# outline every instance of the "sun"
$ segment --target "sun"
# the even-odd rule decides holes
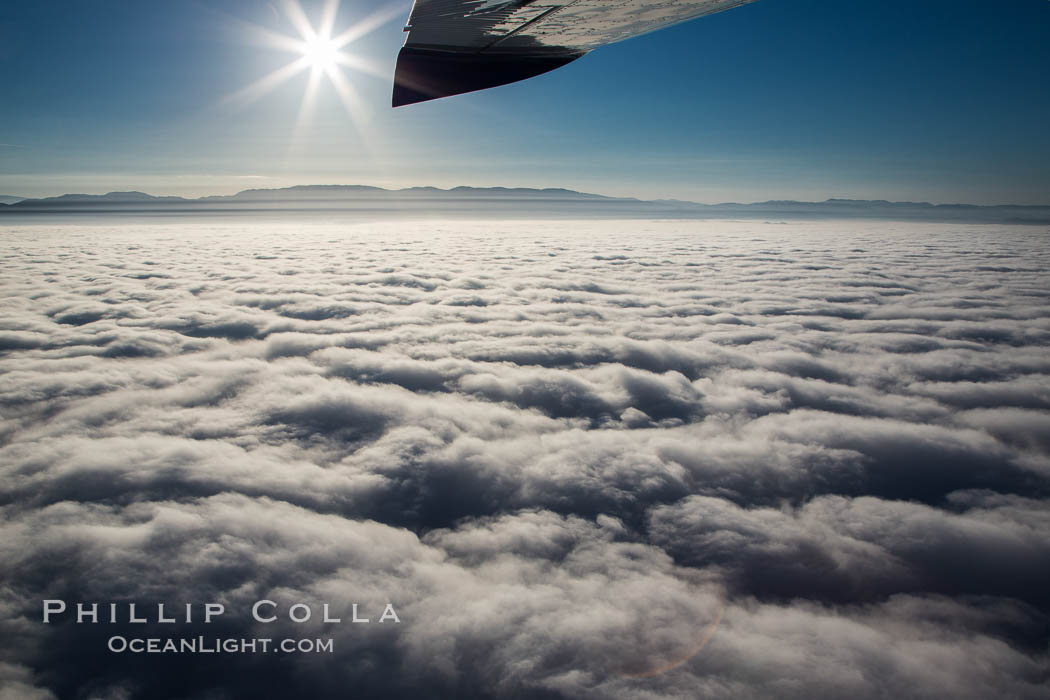
[[[331,37],[321,36],[316,36],[311,39],[304,41],[302,53],[311,68],[329,71],[335,68],[339,60],[339,48],[336,43]]]
[[[350,117],[360,126],[363,120],[360,101],[352,83],[342,69],[349,68],[386,79],[388,75],[365,58],[349,50],[354,42],[395,18],[404,14],[404,9],[396,3],[382,7],[338,33],[334,33],[340,0],[326,0],[323,6],[320,21],[315,25],[308,17],[298,0],[282,0],[283,13],[298,36],[277,33],[256,25],[249,25],[250,31],[262,40],[263,45],[297,54],[297,58],[226,98],[226,101],[251,102],[303,72],[309,73],[301,102],[295,129],[296,134],[309,122],[320,85],[325,77],[338,96]]]

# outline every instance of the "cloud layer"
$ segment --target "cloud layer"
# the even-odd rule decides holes
[[[199,222],[8,227],[0,287],[5,313],[0,321],[0,635],[0,697],[231,698],[280,695],[477,698],[1048,697],[1050,600],[1050,256],[1039,228],[880,223],[494,222],[302,224]],[[218,626],[181,625],[179,635],[332,637],[333,654],[119,655],[104,648],[111,634],[172,635],[162,624],[42,625],[39,610],[45,597],[77,601],[223,602],[231,612]],[[401,624],[254,623],[246,610],[262,599],[379,611],[396,604]]]

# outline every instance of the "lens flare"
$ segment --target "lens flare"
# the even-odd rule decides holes
[[[227,102],[244,103],[254,101],[301,73],[309,71],[294,131],[299,132],[309,121],[320,85],[325,77],[356,126],[360,127],[363,112],[355,91],[342,68],[386,78],[385,74],[363,57],[349,52],[347,46],[404,13],[404,8],[395,4],[382,7],[337,34],[333,32],[339,9],[339,0],[326,0],[319,23],[315,26],[307,16],[298,0],[284,0],[282,6],[284,15],[294,29],[297,36],[276,33],[255,25],[250,25],[250,31],[262,39],[264,46],[297,54],[293,60],[226,98]]]

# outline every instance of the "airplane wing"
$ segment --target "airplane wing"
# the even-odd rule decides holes
[[[597,47],[748,3],[754,0],[416,0],[406,30],[409,34],[396,63],[392,103],[395,107],[493,87],[529,78],[565,65]]]

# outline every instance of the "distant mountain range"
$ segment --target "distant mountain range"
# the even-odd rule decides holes
[[[112,192],[102,195],[70,194],[39,199],[0,197],[0,217],[8,214],[53,213],[195,212],[354,211],[369,215],[427,216],[432,215],[483,216],[679,218],[813,219],[848,218],[996,223],[1050,224],[1050,206],[935,204],[924,202],[891,202],[883,200],[830,199],[819,203],[777,200],[747,204],[739,203],[703,204],[677,200],[644,200],[606,196],[553,188],[456,187],[449,189],[418,187],[393,190],[363,185],[307,185],[276,189],[250,189],[231,195],[190,198],[151,195],[141,192]]]
[[[24,197],[10,195],[0,195],[0,204],[11,204],[27,199]]]

